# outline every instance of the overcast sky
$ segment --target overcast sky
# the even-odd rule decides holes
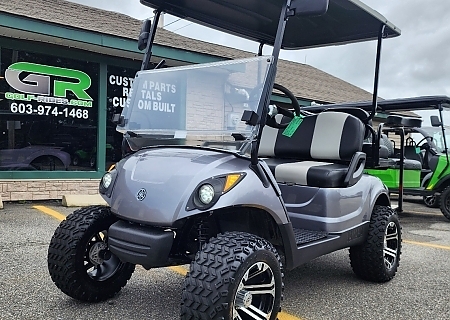
[[[450,11],[450,0],[361,0],[366,4],[379,12],[395,25],[402,30],[402,35],[396,38],[388,39],[383,42],[379,95],[385,99],[426,95],[450,95],[450,81],[447,73],[450,69],[450,55],[447,51],[450,38],[450,20],[446,17]],[[371,92],[373,88],[373,82],[376,45],[376,41],[324,48],[295,51],[285,51],[281,54],[283,59],[306,63],[340,78]],[[185,36],[216,43],[249,51],[256,52],[258,45],[254,43],[214,31],[209,30],[186,21],[175,21],[175,18],[166,16],[164,21],[167,30],[173,31]],[[141,19],[152,16],[152,9],[142,6],[138,0],[71,0],[71,1],[123,13]]]

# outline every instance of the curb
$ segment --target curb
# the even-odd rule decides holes
[[[69,207],[82,207],[94,205],[107,205],[107,204],[99,194],[95,194],[97,195],[63,195],[62,198],[62,206]]]

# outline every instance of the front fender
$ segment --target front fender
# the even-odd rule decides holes
[[[175,221],[209,211],[236,206],[247,206],[260,208],[265,210],[272,215],[277,223],[286,223],[288,219],[281,200],[277,195],[272,186],[266,188],[256,174],[250,168],[250,160],[229,153],[197,148],[166,148],[162,147],[143,150],[139,151],[118,163],[116,167],[117,173],[112,189],[102,195],[111,208],[112,212],[124,220],[129,220],[148,225],[169,227],[173,225]],[[193,209],[189,208],[188,203],[191,196],[201,182],[213,177],[223,176],[231,173],[245,173],[245,177],[233,188],[221,196],[215,204],[206,210]]]
[[[246,207],[251,207],[261,209],[269,213],[277,224],[285,224],[289,222],[287,214],[281,198],[279,197],[271,184],[267,187],[265,187],[257,175],[247,165],[241,172],[245,172],[246,176],[232,189],[220,197],[213,207],[212,207],[206,211],[235,207],[237,206]],[[178,217],[180,219],[206,212],[204,211],[196,209],[188,211],[185,206],[180,209]]]

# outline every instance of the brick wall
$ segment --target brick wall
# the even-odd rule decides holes
[[[52,180],[30,180],[0,180],[0,187],[1,197],[3,201],[39,200],[45,200],[62,199],[62,195],[73,194],[97,194],[98,192],[99,179],[88,179],[66,180],[60,180],[56,179]]]

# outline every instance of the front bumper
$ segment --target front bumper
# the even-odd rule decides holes
[[[119,221],[110,226],[108,233],[108,244],[110,251],[118,257],[121,261],[141,265],[147,269],[158,267],[166,266],[168,261],[168,257],[172,247],[174,236],[173,231],[165,231],[159,228],[152,227],[133,224],[123,221]]]

